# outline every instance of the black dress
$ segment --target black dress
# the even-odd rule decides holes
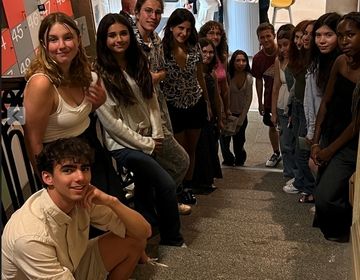
[[[316,214],[314,220],[314,226],[319,226],[326,239],[343,242],[349,240],[350,229],[352,221],[352,208],[349,202],[349,179],[355,170],[356,164],[357,149],[359,132],[354,132],[354,137],[336,152],[331,159],[326,165],[319,169],[315,193]],[[336,140],[352,121],[351,104],[352,106],[352,98],[355,87],[354,83],[338,73],[334,88],[334,93],[332,99],[328,105],[326,115],[322,125],[321,146],[326,147],[331,143]]]
[[[209,73],[204,76],[206,85],[212,112],[213,112],[213,116],[211,120],[206,122],[205,126],[202,128],[199,140],[197,146],[196,153],[195,166],[193,175],[192,186],[195,193],[199,190],[196,189],[205,189],[212,186],[215,178],[222,178],[222,173],[219,159],[218,154],[218,142],[220,133],[217,125],[215,100],[216,88],[216,83],[213,77]]]

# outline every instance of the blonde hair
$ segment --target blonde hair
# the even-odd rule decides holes
[[[36,57],[31,63],[25,74],[25,78],[28,80],[33,74],[41,72],[48,75],[57,87],[63,84],[70,84],[78,86],[88,87],[91,82],[91,67],[81,41],[80,32],[74,20],[65,14],[60,12],[52,13],[45,17],[41,23],[39,30],[38,37],[40,43]],[[53,59],[49,56],[47,48],[49,31],[56,23],[61,24],[71,31],[75,32],[79,40],[78,52],[77,54],[71,63],[70,70],[70,78],[65,81],[64,74],[61,69]]]

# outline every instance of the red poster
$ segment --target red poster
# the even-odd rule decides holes
[[[57,4],[58,11],[61,12],[62,12],[72,17],[73,16],[73,12],[71,2],[71,0],[56,0]]]
[[[2,31],[1,46],[1,58],[2,62],[1,65],[1,71],[3,75],[10,67],[16,63],[16,59],[15,50],[12,42],[10,33],[9,29],[5,29]]]
[[[59,0],[49,0],[44,3],[45,7],[45,12],[42,14],[44,17],[51,13],[58,12],[57,1]]]
[[[23,0],[3,0],[3,4],[6,18],[7,18],[8,24],[10,29],[14,28],[16,26],[22,22],[26,19],[25,7],[24,6]]]

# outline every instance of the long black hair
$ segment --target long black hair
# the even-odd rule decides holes
[[[197,44],[198,40],[198,35],[195,26],[195,19],[192,13],[186,9],[182,8],[178,8],[171,14],[168,20],[164,30],[164,36],[162,42],[163,43],[164,57],[170,59],[173,45],[173,39],[172,28],[176,26],[181,24],[186,21],[190,22],[191,26],[191,33],[187,41],[188,47],[193,47]]]
[[[314,39],[311,41],[310,56],[310,60],[309,73],[316,73],[316,83],[318,88],[324,93],[328,80],[332,66],[335,60],[340,53],[338,46],[334,50],[327,54],[322,54],[317,46],[315,42],[316,34],[316,30],[323,26],[328,26],[336,35],[336,28],[341,16],[334,12],[330,13],[327,13],[321,16],[315,23],[313,29],[312,35]]]
[[[235,73],[235,65],[234,67],[235,60],[238,55],[243,55],[245,58],[247,64],[244,70],[246,72],[251,73],[251,70],[248,56],[245,51],[241,50],[236,50],[232,55],[229,63],[229,67],[228,70],[230,78],[231,79],[234,77]]]
[[[102,78],[108,92],[112,94],[117,101],[126,104],[135,104],[135,97],[133,92],[114,56],[107,46],[107,42],[108,30],[110,26],[116,23],[122,24],[128,29],[130,37],[130,43],[125,56],[128,62],[126,65],[126,72],[135,80],[141,91],[144,98],[150,99],[153,95],[153,85],[147,59],[138,44],[132,28],[128,20],[124,16],[113,13],[104,16],[100,22],[98,27],[96,44],[97,56],[95,64],[95,68],[96,70]]]

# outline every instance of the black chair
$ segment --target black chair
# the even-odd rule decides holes
[[[2,154],[1,161],[3,173],[5,180],[2,184],[2,198],[1,202],[2,220],[3,227],[12,213],[20,207],[31,194],[42,188],[40,180],[35,176],[26,151],[24,133],[22,126],[24,121],[24,111],[22,106],[23,102],[23,93],[26,83],[24,77],[1,77],[2,84],[1,95],[2,95],[1,110],[1,115],[2,119],[1,126],[1,133],[2,137],[1,150]],[[24,178],[25,182],[21,182],[20,178]]]

